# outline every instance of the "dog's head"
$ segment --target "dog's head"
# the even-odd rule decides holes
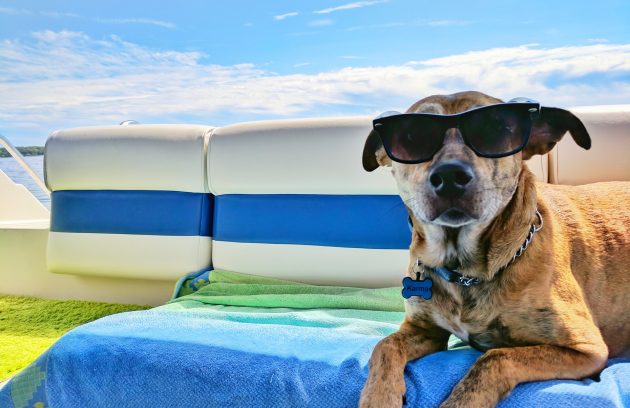
[[[416,164],[404,164],[390,159],[377,132],[373,130],[367,138],[363,153],[363,166],[369,172],[380,166],[390,166],[403,201],[420,222],[454,228],[470,224],[490,221],[507,205],[516,190],[523,161],[537,154],[544,154],[551,150],[568,130],[578,145],[586,149],[590,148],[590,138],[582,122],[571,113],[562,109],[544,107],[533,123],[528,141],[524,148],[515,154],[499,158],[480,157],[465,143],[460,129],[453,127],[445,131],[443,144],[430,160]],[[499,99],[477,92],[463,92],[450,95],[436,95],[425,98],[412,105],[406,113],[456,114],[487,105],[502,103]]]

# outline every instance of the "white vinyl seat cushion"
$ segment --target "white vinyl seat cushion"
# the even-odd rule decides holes
[[[184,125],[127,125],[78,128],[53,132],[48,139],[45,148],[45,173],[47,185],[51,191],[63,190],[151,190],[207,192],[205,170],[207,141],[213,128],[208,126]]]
[[[609,106],[592,106],[578,107],[570,109],[583,122],[591,137],[592,145],[591,149],[585,150],[579,147],[567,133],[550,154],[552,166],[550,170],[552,182],[559,184],[577,185],[605,181],[630,181],[630,105],[613,105]]]
[[[165,280],[173,280],[190,273],[209,268],[211,264],[211,240],[213,197],[208,193],[206,173],[207,147],[212,128],[205,126],[183,125],[130,125],[72,129],[54,132],[47,141],[45,153],[45,171],[47,183],[52,192],[51,231],[49,238],[47,257],[49,271],[57,273]]]
[[[213,247],[213,264],[215,268],[319,284],[376,287],[398,285],[409,260],[410,232],[408,228],[406,210],[397,193],[397,188],[388,168],[380,168],[368,174],[362,167],[362,150],[372,125],[369,117],[269,121],[238,124],[216,129],[211,137],[208,150],[209,189],[215,196]],[[537,156],[530,163],[531,169],[545,181],[546,157]]]

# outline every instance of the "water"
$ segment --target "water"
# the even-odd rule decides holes
[[[50,198],[43,193],[37,185],[16,160],[11,157],[7,158],[0,158],[0,169],[16,183],[24,185],[43,205],[50,209]],[[24,158],[26,161],[43,180],[43,162],[44,156],[32,156]]]

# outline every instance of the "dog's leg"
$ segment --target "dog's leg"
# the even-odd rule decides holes
[[[376,346],[369,361],[369,373],[367,381],[362,392],[359,404],[360,408],[378,408],[401,407],[403,402],[403,397],[405,392],[404,369],[407,362],[421,357],[427,354],[446,349],[449,333],[438,327],[426,325],[420,326],[405,320],[398,331],[380,341]]]
[[[467,407],[465,408],[493,407],[503,398],[518,384],[523,382],[538,381],[553,379],[580,379],[603,370],[609,354],[603,341],[599,346],[585,346],[572,348],[549,345],[545,345],[510,348],[503,348],[490,350],[480,357],[467,374],[455,387],[447,400],[442,404],[441,408]]]

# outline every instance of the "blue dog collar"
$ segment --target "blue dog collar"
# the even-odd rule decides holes
[[[450,282],[466,287],[477,285],[483,282],[479,278],[467,276],[460,273],[442,266],[433,268],[420,263],[418,258],[418,266],[422,266],[425,271],[430,271],[434,273],[444,280]],[[533,239],[535,233],[542,229],[543,225],[543,219],[538,209],[536,208],[535,213],[538,221],[538,225],[532,224],[525,240],[521,247],[517,251],[510,261],[506,265],[498,270],[502,271],[515,261],[518,257],[522,255]],[[408,227],[413,234],[413,224],[410,215],[408,218]],[[419,282],[419,275],[417,277],[415,282]],[[404,278],[408,280],[412,278]]]

